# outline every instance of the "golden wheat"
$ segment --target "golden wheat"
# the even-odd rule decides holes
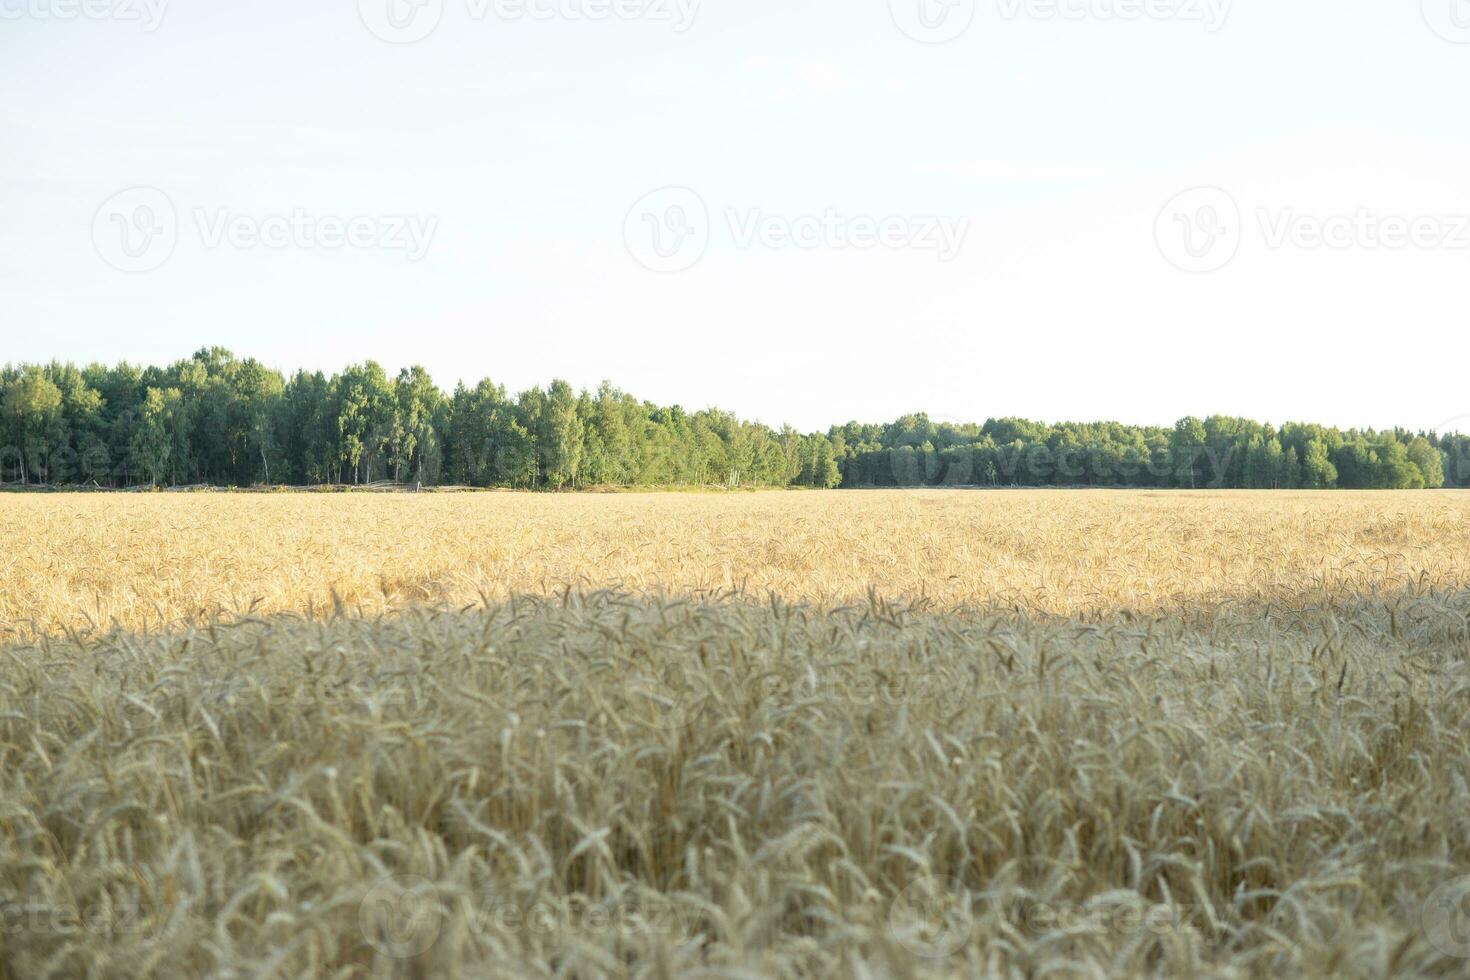
[[[12,635],[0,661],[0,977],[490,976],[1464,976],[1470,968],[1470,534],[1459,495],[791,493],[729,496],[97,497],[0,498],[0,617]]]
[[[304,612],[338,602],[371,613],[427,601],[451,604],[576,588],[684,595],[769,594],[826,607],[864,599],[871,589],[887,597],[942,606],[1013,606],[1040,613],[1075,615],[1260,601],[1301,602],[1427,583],[1453,586],[1470,582],[1470,499],[1460,494],[931,492],[680,495],[155,495],[0,496],[0,630],[17,636],[63,629],[161,629],[226,613]]]

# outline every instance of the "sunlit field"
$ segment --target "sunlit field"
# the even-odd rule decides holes
[[[1457,494],[932,492],[599,495],[0,495],[0,977],[494,976],[1466,976],[1470,947],[1470,499]]]
[[[0,631],[19,636],[62,630],[165,629],[218,616],[331,610],[372,613],[425,603],[460,606],[524,594],[557,594],[568,588],[703,598],[781,599],[828,608],[878,596],[932,609],[1003,607],[1033,613],[1083,616],[1208,610],[1243,602],[1302,604],[1439,585],[1451,589],[1470,582],[1470,497],[1455,493],[1289,493],[866,491],[731,494],[571,495],[520,494],[274,495],[189,494],[0,496]]]

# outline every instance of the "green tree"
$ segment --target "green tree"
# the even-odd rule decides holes
[[[282,461],[282,449],[277,433],[284,402],[284,383],[280,374],[252,359],[240,363],[238,368],[226,382],[233,391],[230,402],[229,425],[236,450],[232,455],[236,481],[242,484],[259,482],[271,483],[273,463],[279,475]]]
[[[1272,489],[1280,489],[1282,485],[1285,456],[1282,446],[1279,440],[1273,437],[1265,445],[1263,460],[1264,464],[1263,474],[1266,481],[1264,485]]]
[[[584,448],[584,429],[577,410],[577,399],[570,385],[566,381],[557,380],[552,383],[547,394],[542,431],[538,437],[543,452],[547,485],[559,489],[576,485]]]
[[[286,479],[311,484],[327,483],[337,477],[339,466],[336,433],[337,426],[332,404],[332,384],[322,372],[298,372],[285,387],[282,399],[278,437],[288,473]]]
[[[288,382],[279,372],[215,346],[164,367],[53,364],[0,366],[0,478],[45,482],[96,481],[102,485],[127,485],[139,480],[245,485],[258,482],[368,482],[381,478],[531,489],[610,485],[849,486],[1012,484],[1169,487],[1404,488],[1470,485],[1470,437],[1456,433],[1346,431],[1298,422],[1273,427],[1231,416],[1188,417],[1172,427],[1137,427],[1108,422],[1050,424],[1015,418],[988,419],[983,425],[936,422],[919,413],[885,424],[851,422],[806,436],[787,426],[777,431],[714,408],[694,412],[640,401],[605,382],[593,393],[575,393],[564,380],[511,397],[487,380],[446,397],[422,368],[410,367],[392,380],[372,361],[336,374],[297,372]]]
[[[446,441],[450,479],[461,485],[485,487],[503,481],[497,457],[506,441],[507,427],[515,424],[514,407],[508,402],[504,388],[497,386],[487,379],[480,382],[472,389],[459,384],[449,405]]]
[[[1283,475],[1281,487],[1287,489],[1298,489],[1301,485],[1301,468],[1299,454],[1297,448],[1293,445],[1286,449],[1283,465]]]
[[[360,366],[349,367],[336,380],[335,414],[338,443],[338,462],[348,467],[354,483],[372,483],[376,464],[385,464],[385,452],[394,431],[396,402],[394,390],[382,368],[375,362],[370,361]]]
[[[32,474],[41,482],[47,482],[49,460],[55,454],[58,440],[64,432],[63,397],[61,390],[38,369],[31,368],[6,388],[1,406],[9,435],[15,440],[21,464],[22,482],[28,483]]]
[[[141,423],[136,430],[131,449],[142,471],[154,486],[164,482],[174,483],[187,461],[189,452],[186,414],[184,410],[182,392],[178,389],[161,390],[151,387],[147,389],[141,416]]]
[[[1331,458],[1327,446],[1321,439],[1313,438],[1307,442],[1305,455],[1302,462],[1302,485],[1309,489],[1334,489],[1338,483],[1339,473]]]
[[[538,478],[538,468],[535,441],[530,431],[513,416],[505,414],[494,419],[492,440],[494,447],[493,481],[499,485],[520,489],[532,489],[536,487]]]
[[[418,483],[425,483],[439,469],[442,453],[435,427],[443,406],[443,396],[423,367],[415,366],[403,370],[396,381],[390,426],[389,452],[395,480],[403,481],[411,472]]]
[[[1444,454],[1425,437],[1421,436],[1412,439],[1407,448],[1407,458],[1420,471],[1425,487],[1432,489],[1438,489],[1444,487],[1446,480],[1444,461]]]
[[[1198,418],[1187,417],[1176,423],[1170,446],[1171,462],[1181,486],[1197,487],[1206,443],[1206,432],[1204,424]]]

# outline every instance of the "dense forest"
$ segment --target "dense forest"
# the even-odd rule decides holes
[[[487,380],[446,394],[417,366],[392,377],[372,361],[331,376],[300,371],[291,377],[214,347],[167,367],[23,365],[0,368],[0,482],[119,487],[203,485],[229,486],[399,483],[532,489],[719,485],[726,487],[1095,486],[1215,488],[1428,488],[1470,486],[1470,437],[1429,432],[1340,430],[1311,424],[1267,425],[1232,417],[1185,418],[1169,429],[1106,423],[1052,425],[1009,418],[968,425],[942,424],[916,414],[882,426],[851,423],[812,435],[750,423],[714,408],[695,412],[643,402],[605,383],[596,392],[578,391],[562,380],[514,395]]]

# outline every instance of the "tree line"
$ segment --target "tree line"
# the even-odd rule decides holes
[[[843,483],[850,486],[1066,486],[1227,489],[1412,489],[1470,486],[1470,437],[1454,433],[1340,429],[1311,424],[1289,423],[1279,427],[1234,417],[1184,418],[1171,428],[1102,423],[1049,425],[1016,418],[993,419],[982,424],[937,423],[915,414],[888,425],[848,425],[834,428],[830,435],[844,446]]]
[[[61,363],[9,365],[0,370],[0,482],[104,487],[207,485],[228,486],[399,483],[528,489],[687,486],[761,487],[1076,486],[1235,488],[1426,488],[1470,486],[1470,436],[1424,432],[1348,430],[1305,424],[1269,425],[1228,417],[1185,418],[1170,429],[1106,423],[1052,425],[1010,418],[975,424],[935,422],[920,413],[881,426],[853,423],[810,434],[748,422],[716,409],[693,411],[641,401],[606,382],[593,393],[559,381],[513,395],[487,380],[446,393],[418,366],[391,376],[371,360],[333,375],[301,371],[289,376],[216,346],[166,367]]]

